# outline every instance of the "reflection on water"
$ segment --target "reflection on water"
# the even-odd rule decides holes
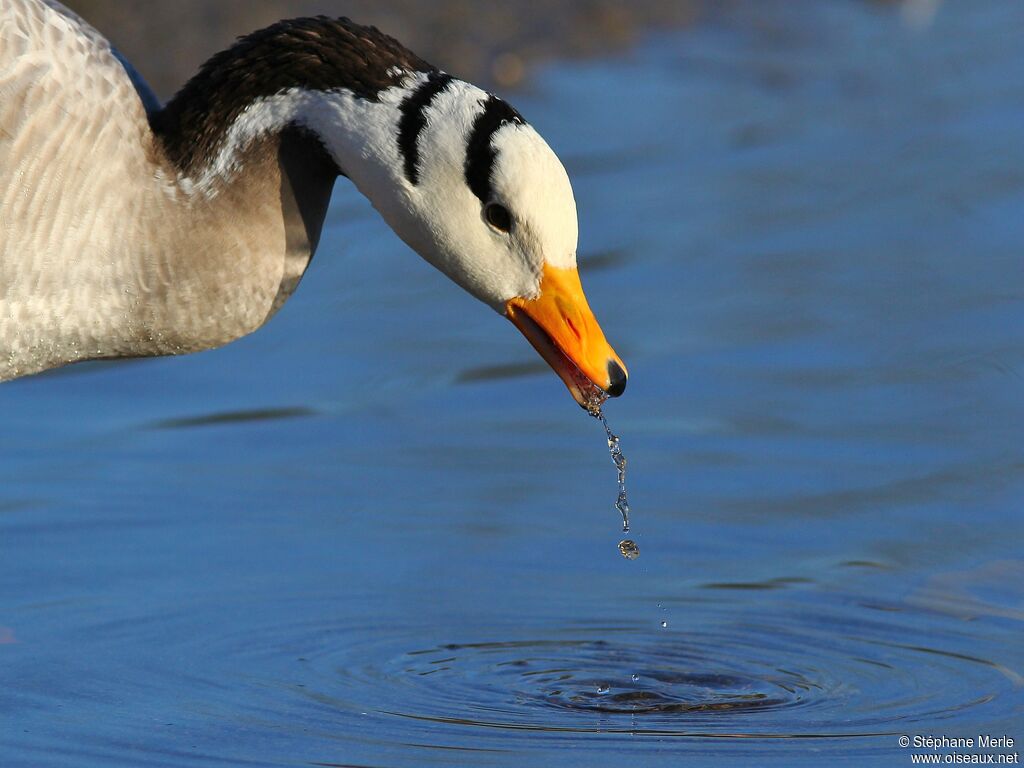
[[[359,197],[340,184],[320,250],[299,292],[263,331],[219,351],[181,358],[89,367],[0,386],[0,763],[13,766],[428,765],[523,766],[908,764],[899,734],[1020,735],[1024,665],[1022,572],[1024,304],[1024,157],[1019,34],[1024,4],[990,1],[942,4],[926,26],[908,26],[899,12],[872,3],[730,3],[692,31],[655,38],[625,58],[555,66],[517,105],[581,171],[574,179],[581,217],[581,254],[605,255],[581,269],[591,304],[631,370],[630,390],[612,406],[633,463],[629,491],[642,516],[644,558],[629,564],[609,550],[609,467],[588,420],[523,341],[405,250]]]
[[[304,407],[278,407],[239,411],[234,411],[162,420],[154,424],[154,428],[165,429],[183,428],[258,421],[307,417],[316,414],[312,409]]]

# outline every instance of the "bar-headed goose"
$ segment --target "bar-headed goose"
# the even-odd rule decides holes
[[[576,269],[577,217],[571,186],[561,163],[537,132],[508,103],[429,64],[377,29],[326,17],[285,20],[248,36],[215,57],[163,108],[134,70],[99,33],[54,0],[4,0],[0,5],[0,381],[86,359],[187,353],[221,345],[259,328],[294,291],[316,248],[333,185],[339,173],[352,181],[407,244],[474,296],[509,318],[560,376],[580,404],[624,391],[627,375],[587,305]]]

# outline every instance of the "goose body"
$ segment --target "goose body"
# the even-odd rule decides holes
[[[216,347],[260,328],[294,291],[317,247],[333,185],[340,174],[350,179],[406,243],[473,295],[510,318],[559,374],[581,406],[624,389],[625,371],[587,307],[575,268],[576,212],[569,180],[559,160],[536,132],[507,102],[433,67],[375,28],[323,17],[285,21],[252,34],[216,56],[163,108],[140,77],[100,34],[54,0],[4,0],[0,8],[0,381],[87,359],[177,354]]]

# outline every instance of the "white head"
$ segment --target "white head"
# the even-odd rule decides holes
[[[393,122],[397,150],[390,183],[367,192],[393,229],[424,258],[473,295],[513,321],[555,369],[582,405],[598,397],[595,387],[617,396],[625,386],[625,368],[607,343],[585,300],[576,270],[577,214],[572,188],[563,165],[542,137],[510,105],[474,86],[437,72],[428,75],[418,74],[403,90]]]
[[[398,217],[385,214],[396,231],[426,259],[477,298],[503,313],[508,300],[518,297],[537,298],[544,265],[565,269],[575,268],[578,229],[575,202],[567,174],[555,154],[537,132],[503,102],[466,83],[454,79],[422,109],[423,124],[412,145],[400,146],[400,152],[415,154],[413,164],[404,161],[402,177],[392,189],[399,195]]]

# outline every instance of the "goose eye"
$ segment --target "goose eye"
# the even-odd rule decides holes
[[[490,203],[484,207],[484,215],[487,222],[496,229],[507,234],[511,229],[512,225],[512,218],[510,213],[507,208],[497,203]]]

